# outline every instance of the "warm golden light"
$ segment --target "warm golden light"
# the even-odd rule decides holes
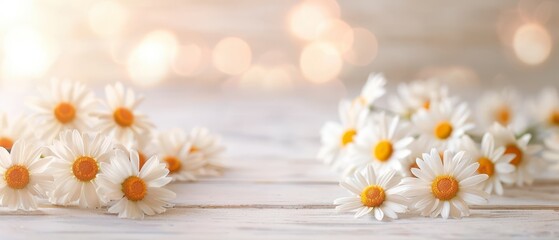
[[[516,56],[519,60],[526,64],[531,65],[538,65],[544,62],[549,56],[551,52],[552,46],[552,40],[550,34],[547,29],[542,26],[538,24],[532,23],[526,23],[528,24],[521,25],[516,31],[513,38],[513,49]]]
[[[32,11],[33,7],[33,0],[0,0],[0,28],[10,27],[19,22],[24,21],[26,17]]]
[[[378,47],[378,43],[376,38],[374,34],[368,30],[363,28],[354,28],[352,32],[353,44],[351,45],[351,49],[344,54],[344,59],[350,63],[354,65],[364,66],[372,62],[377,54]]]
[[[318,27],[325,22],[331,19],[337,19],[340,15],[340,10],[336,1],[332,0],[305,0],[296,5],[291,11],[288,17],[288,23],[290,31],[297,37],[304,40],[312,40],[316,38]]]
[[[2,68],[5,78],[32,78],[41,77],[49,68],[56,56],[56,49],[49,45],[47,40],[38,32],[31,28],[21,27],[7,32],[4,38],[3,45],[3,57]]]
[[[237,75],[242,73],[247,70],[250,66],[252,58],[252,54],[251,49],[247,42],[239,38],[233,37],[229,37],[223,39],[217,43],[213,50],[212,59],[214,66],[220,71],[227,74],[232,75]]]
[[[243,74],[240,80],[241,87],[245,88],[249,88],[264,89],[273,90],[284,89],[290,87],[292,83],[292,79],[291,74],[289,70],[289,66],[272,66],[272,67],[261,65],[254,65]]]
[[[188,44],[188,45],[180,47],[178,51],[177,55],[173,64],[173,68],[176,73],[183,76],[191,76],[195,74],[199,71],[202,66],[203,51],[202,47],[201,47],[196,44]]]
[[[337,19],[332,19],[327,21],[320,24],[317,30],[317,34],[316,39],[323,42],[327,42],[333,45],[337,48],[340,53],[345,53],[351,48],[354,41],[353,30],[347,23],[341,20]]]
[[[151,86],[163,80],[167,75],[177,50],[177,41],[175,36],[170,32],[163,30],[159,30],[148,33],[133,51],[128,58],[127,67],[128,72],[132,80],[139,85],[146,86]]]
[[[115,35],[121,32],[123,28],[126,23],[128,17],[128,13],[126,9],[119,2],[113,1],[101,1],[96,3],[89,11],[89,22],[90,26],[95,33],[103,36],[108,36]]]
[[[330,44],[322,42],[316,42],[310,44],[303,49],[300,58],[300,66],[303,76],[312,82],[317,83],[321,83],[329,81],[337,77],[342,68],[342,59],[336,47]]]

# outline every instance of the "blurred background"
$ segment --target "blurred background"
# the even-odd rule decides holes
[[[280,117],[281,109],[290,109],[293,123],[316,116],[316,127],[306,130],[316,134],[325,114],[334,117],[338,100],[354,93],[362,86],[370,72],[384,72],[392,89],[397,83],[422,78],[438,78],[463,91],[514,86],[532,94],[543,86],[559,86],[559,2],[547,0],[484,0],[451,2],[440,0],[412,1],[377,0],[373,1],[294,0],[166,0],[102,1],[82,0],[0,0],[0,107],[10,110],[19,109],[19,96],[34,94],[32,87],[45,82],[53,77],[85,82],[100,93],[104,84],[120,81],[144,92],[153,99],[145,102],[145,109],[158,109],[163,103],[173,109],[153,117],[159,125],[167,123],[165,119],[182,119],[168,124],[194,124],[203,120],[205,124],[223,131],[238,127],[240,132],[260,131],[257,122],[266,130],[268,118]],[[275,109],[264,117],[255,112],[258,108]],[[195,116],[212,116],[223,114],[214,119]],[[284,100],[284,96],[292,96],[295,100]],[[193,117],[184,119],[182,113]]]

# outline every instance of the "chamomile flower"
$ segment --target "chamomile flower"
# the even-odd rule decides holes
[[[370,124],[356,135],[355,143],[350,147],[349,159],[351,162],[349,169],[350,172],[364,167],[371,163],[377,170],[382,171],[386,169],[399,170],[400,166],[401,160],[409,155],[411,151],[406,148],[413,141],[413,137],[406,136],[405,126],[401,124],[398,117],[389,117],[383,112],[373,117],[374,124]]]
[[[480,174],[484,174],[488,175],[488,179],[483,183],[482,183],[484,191],[490,194],[494,192],[499,195],[503,195],[503,189],[502,182],[512,184],[514,181],[512,174],[516,168],[510,162],[514,159],[515,155],[511,154],[505,154],[505,148],[502,146],[495,146],[494,136],[490,133],[487,133],[482,137],[481,148],[468,136],[463,136],[464,140],[462,142],[461,147],[467,154],[470,159],[478,162],[479,167],[476,171]]]
[[[175,198],[177,194],[163,187],[171,181],[171,178],[167,176],[169,172],[164,163],[160,163],[156,156],[149,158],[142,169],[140,169],[140,159],[139,154],[135,151],[126,152],[121,150],[117,150],[110,163],[102,162],[100,166],[102,172],[98,177],[98,182],[110,200],[118,201],[107,210],[111,213],[117,213],[120,218],[143,219],[145,215],[153,215],[162,213],[166,211],[166,207],[173,206],[168,202]]]
[[[420,80],[414,81],[408,84],[400,84],[397,89],[398,93],[398,97],[389,98],[389,103],[393,111],[406,118],[411,118],[419,109],[429,110],[434,104],[448,99],[448,88],[436,80],[432,79],[428,80]]]
[[[110,158],[114,152],[114,148],[111,139],[99,134],[95,134],[81,133],[76,130],[68,130],[60,134],[59,138],[55,139],[53,144],[49,148],[52,155],[52,162],[49,169],[52,173],[54,177],[54,189],[50,194],[50,198],[51,202],[61,205],[77,204],[81,208],[94,208],[102,206],[106,204],[106,199],[103,193],[98,188],[97,178],[100,171],[99,164],[103,162],[109,162]]]
[[[420,141],[416,140],[411,143],[407,148],[410,152],[410,154],[406,157],[401,159],[401,162],[399,171],[402,176],[407,177],[413,177],[413,175],[411,171],[412,168],[418,168],[416,161],[417,158],[421,158],[423,153],[428,152],[430,147],[429,148],[429,144],[425,141]]]
[[[101,112],[96,112],[91,115],[99,117],[99,122],[97,128],[101,133],[115,137],[120,143],[125,144],[137,137],[143,134],[150,134],[154,126],[149,120],[147,116],[137,111],[137,108],[143,99],[143,97],[138,97],[137,99],[135,92],[131,89],[127,89],[118,81],[115,85],[110,85],[106,86],[105,91],[107,101],[105,104],[108,110]]]
[[[505,149],[505,154],[514,154],[515,156],[510,163],[515,166],[515,170],[512,175],[517,186],[522,186],[525,184],[531,185],[535,176],[543,167],[543,163],[537,155],[541,149],[541,145],[529,144],[531,138],[531,134],[525,134],[517,138],[511,129],[503,126],[497,123],[495,123],[490,130],[495,138],[495,146],[503,146]]]
[[[206,163],[201,154],[195,154],[191,152],[192,144],[189,140],[184,132],[180,129],[175,129],[166,132],[160,133],[158,137],[158,156],[161,161],[165,163],[169,171],[169,176],[173,178],[174,181],[195,181],[200,169],[206,165]]]
[[[133,150],[137,152],[139,156],[139,168],[141,169],[147,161],[149,159],[153,156],[157,155],[157,150],[158,152],[156,138],[153,131],[152,134],[143,134],[140,136],[135,137],[133,141],[129,141],[127,145],[124,145],[125,149],[129,149]]]
[[[190,153],[195,154],[199,154],[203,159],[206,163],[200,170],[200,175],[209,175],[214,176],[219,175],[224,167],[222,163],[220,162],[222,153],[225,151],[225,147],[221,143],[221,139],[220,137],[209,132],[209,130],[205,128],[200,128],[196,127],[190,131],[188,136],[188,140],[191,144]]]
[[[61,131],[76,129],[80,131],[89,131],[95,119],[89,115],[95,108],[96,104],[96,100],[92,91],[88,90],[83,84],[76,82],[59,81],[55,79],[50,82],[50,87],[46,88],[39,88],[42,97],[35,98],[31,98],[27,105],[36,112],[32,116],[41,127],[38,128],[41,139],[49,141],[56,137]]]
[[[381,97],[386,93],[385,84],[386,86],[386,81],[383,74],[379,74],[371,73],[368,78],[367,82],[363,87],[359,96],[355,98],[354,103],[359,105],[362,107],[369,107],[373,106],[375,101]]]
[[[397,213],[403,213],[407,211],[407,202],[405,198],[400,195],[397,187],[400,181],[400,177],[393,170],[385,172],[381,174],[376,173],[372,165],[368,165],[364,170],[355,172],[354,177],[346,179],[346,181],[340,182],[340,186],[348,190],[353,195],[349,197],[338,198],[333,203],[337,205],[335,209],[339,212],[343,212],[356,211],[355,218],[358,218],[368,214],[372,214],[379,221],[383,220],[385,216],[392,219],[398,219]]]
[[[49,162],[40,158],[41,153],[41,149],[37,146],[28,143],[24,140],[17,140],[13,146],[11,153],[8,153],[5,148],[0,148],[0,190],[1,206],[7,207],[11,210],[23,210],[28,211],[37,209],[37,198],[43,198],[46,192],[49,188],[51,184],[52,178],[46,170]]]
[[[510,89],[506,89],[500,92],[490,92],[485,94],[478,103],[478,114],[477,114],[480,125],[487,129],[492,126],[495,121],[504,126],[510,126],[517,133],[524,131],[526,127],[527,122],[521,113],[523,105],[520,101],[517,92]]]
[[[405,178],[402,182],[403,195],[407,197],[411,198],[412,206],[423,216],[429,216],[433,218],[441,215],[445,220],[449,217],[458,218],[469,215],[469,205],[474,204],[482,204],[486,202],[488,195],[480,189],[480,185],[489,177],[484,174],[477,174],[479,163],[473,163],[468,159],[464,158],[465,151],[459,152],[456,154],[449,150],[445,150],[442,161],[437,149],[432,149],[430,154],[423,154],[423,159],[417,159],[417,164],[419,168],[413,168],[412,172],[416,177],[411,177]]]
[[[455,105],[453,100],[446,100],[432,106],[429,111],[421,110],[412,118],[413,122],[420,136],[419,141],[428,141],[431,145],[441,149],[455,148],[459,143],[461,137],[468,131],[474,128],[474,124],[470,122],[470,111],[468,108],[466,103],[462,103],[456,106]]]
[[[533,104],[532,108],[533,114],[538,122],[550,127],[559,128],[559,95],[555,88],[548,88],[543,90],[537,102]]]
[[[544,140],[544,142],[546,149],[543,153],[542,156],[547,160],[552,161],[555,168],[559,170],[559,133],[555,133]]]
[[[342,160],[347,157],[348,149],[354,142],[354,138],[366,125],[368,121],[368,116],[369,112],[367,108],[363,107],[356,107],[347,101],[340,101],[339,111],[341,122],[328,122],[322,127],[321,134],[322,145],[317,157],[335,168],[344,168],[346,163]]]
[[[35,135],[30,131],[31,129],[28,124],[27,119],[19,117],[9,119],[7,113],[0,113],[0,146],[10,151],[14,143],[19,140],[22,139],[29,141],[36,141]]]

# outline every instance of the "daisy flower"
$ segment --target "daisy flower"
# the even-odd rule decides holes
[[[65,205],[77,203],[81,208],[94,208],[102,206],[106,204],[106,200],[103,193],[98,189],[97,178],[100,171],[99,164],[103,162],[109,162],[110,158],[114,152],[111,139],[99,134],[94,134],[80,133],[76,130],[68,130],[60,134],[59,138],[55,139],[53,144],[49,148],[52,154],[52,162],[50,168],[54,177],[54,189],[51,193],[50,200],[55,204]]]
[[[413,137],[406,136],[404,126],[400,125],[399,117],[389,117],[382,111],[381,113],[373,117],[375,124],[370,124],[359,133],[357,135],[354,143],[350,148],[349,160],[352,161],[348,171],[362,168],[371,163],[377,170],[382,171],[387,168],[395,170],[400,170],[400,161],[409,155],[411,151],[406,148],[413,141]]]
[[[121,150],[125,150],[129,149],[133,150],[137,152],[139,156],[139,168],[142,169],[147,160],[153,156],[157,155],[157,146],[156,137],[152,134],[142,134],[141,136],[137,136],[133,141],[129,141],[127,145]]]
[[[206,165],[206,163],[201,154],[195,154],[191,152],[192,144],[189,140],[184,132],[180,129],[177,129],[159,134],[158,141],[158,156],[161,161],[165,163],[169,171],[169,176],[173,178],[174,181],[196,181],[196,176],[200,171],[200,169]]]
[[[521,113],[524,105],[521,103],[517,92],[510,89],[506,89],[501,92],[490,92],[485,94],[480,100],[478,104],[478,120],[481,126],[484,126],[486,129],[492,126],[495,121],[504,126],[511,126],[513,130],[517,133],[524,131],[526,127],[527,123],[525,119]]]
[[[341,101],[339,108],[341,123],[333,122],[328,122],[322,127],[321,136],[322,146],[318,154],[318,158],[323,160],[327,164],[331,165],[335,168],[343,168],[345,163],[343,161],[348,152],[348,147],[352,145],[354,140],[354,137],[364,128],[368,121],[368,116],[369,112],[367,108],[361,107],[352,107],[351,103],[347,101]]]
[[[340,182],[340,186],[348,190],[353,195],[350,197],[345,197],[339,198],[334,201],[336,211],[343,212],[356,211],[355,218],[358,218],[371,213],[378,221],[384,220],[384,216],[393,219],[398,219],[397,213],[403,213],[407,211],[407,202],[405,198],[400,195],[397,187],[400,181],[400,178],[395,171],[387,171],[382,174],[376,175],[373,165],[368,165],[364,170],[355,172],[354,178],[348,178],[345,182]]]
[[[503,189],[502,182],[511,184],[515,182],[511,173],[514,172],[515,168],[510,162],[515,158],[515,154],[505,154],[505,147],[501,146],[496,147],[493,135],[491,133],[487,133],[482,137],[481,148],[468,136],[465,135],[460,148],[465,151],[469,158],[478,162],[479,167],[476,171],[480,174],[484,174],[488,175],[488,179],[482,184],[484,191],[490,194],[494,192],[499,195],[503,195]]]
[[[49,162],[40,158],[41,152],[41,148],[30,144],[27,144],[25,140],[17,140],[13,146],[10,154],[5,148],[0,148],[0,190],[1,206],[7,207],[11,210],[23,210],[28,211],[37,209],[37,198],[41,198],[45,196],[45,191],[49,189],[52,179],[46,170]]]
[[[383,74],[379,74],[371,73],[368,78],[367,82],[363,87],[359,96],[354,99],[353,103],[360,105],[362,107],[369,107],[373,106],[374,102],[381,97],[387,92],[385,88],[386,82],[385,78]]]
[[[413,177],[413,175],[411,171],[412,168],[418,168],[416,161],[417,158],[421,158],[423,153],[428,152],[429,150],[429,145],[425,142],[427,141],[420,141],[416,140],[411,143],[407,148],[410,152],[410,153],[407,157],[403,158],[402,158],[399,171],[402,176],[407,177]]]
[[[110,200],[116,200],[118,201],[107,210],[111,213],[118,213],[119,218],[143,219],[145,215],[153,215],[162,213],[166,211],[166,207],[173,206],[168,202],[175,198],[177,194],[163,187],[171,181],[171,178],[167,176],[169,172],[164,163],[160,163],[156,156],[149,158],[142,169],[140,169],[140,159],[139,154],[135,151],[126,152],[121,150],[117,150],[110,163],[102,162],[100,166],[102,172],[98,177],[98,182]]]
[[[103,112],[96,112],[92,114],[100,119],[99,121],[97,129],[102,133],[116,138],[120,143],[125,144],[137,137],[141,136],[143,134],[150,134],[154,126],[149,120],[147,116],[138,112],[136,109],[143,99],[143,97],[136,98],[135,92],[131,89],[126,89],[119,81],[114,85],[110,85],[106,86],[105,91],[107,101],[105,104],[108,110]]]
[[[56,137],[61,131],[76,129],[80,131],[88,131],[95,119],[90,116],[90,114],[96,106],[96,100],[93,93],[82,84],[78,82],[59,81],[55,79],[50,82],[50,87],[46,88],[39,88],[41,97],[37,98],[31,98],[27,105],[36,112],[32,116],[41,127],[38,128],[41,138],[49,141]]]
[[[428,141],[431,145],[441,149],[447,149],[456,147],[458,145],[461,138],[466,132],[474,128],[474,124],[470,122],[470,111],[465,103],[460,104],[456,107],[453,100],[447,100],[431,106],[430,111],[421,110],[412,118],[413,122],[420,136],[419,141]]]
[[[19,117],[10,119],[6,113],[0,113],[0,147],[2,147],[9,151],[10,151],[13,145],[17,140],[24,139],[28,141],[36,141],[35,135],[30,131],[31,129],[26,119]]]
[[[195,154],[200,154],[203,159],[206,163],[200,170],[202,175],[210,175],[214,176],[219,175],[224,166],[220,162],[222,153],[225,151],[225,147],[221,143],[221,138],[218,136],[210,133],[208,129],[204,128],[197,128],[192,129],[188,136],[188,140],[191,144],[190,153]]]
[[[517,138],[511,129],[503,126],[497,123],[496,122],[490,130],[494,137],[496,146],[501,146],[505,148],[505,154],[514,154],[514,157],[510,163],[516,167],[515,171],[513,173],[514,180],[517,186],[522,186],[525,184],[531,185],[535,175],[543,168],[541,160],[536,156],[541,149],[541,145],[529,144],[531,138],[531,134],[525,134]]]
[[[477,174],[476,172],[479,167],[479,163],[473,163],[468,159],[464,158],[465,152],[461,151],[456,154],[449,150],[445,150],[442,161],[439,153],[436,149],[432,149],[430,154],[424,154],[422,159],[417,159],[416,161],[419,168],[413,168],[412,172],[416,177],[411,177],[405,178],[402,182],[404,196],[411,198],[412,207],[419,211],[422,216],[436,217],[440,215],[445,219],[449,217],[458,218],[469,215],[469,205],[474,204],[482,204],[486,202],[488,194],[481,190],[480,185],[489,177],[484,174]]]
[[[408,84],[404,83],[400,84],[397,89],[398,96],[389,99],[389,103],[393,111],[406,118],[411,118],[419,109],[429,110],[434,103],[440,102],[448,98],[448,88],[436,80],[432,79],[428,80],[422,80],[414,81]]]
[[[547,88],[542,91],[539,98],[535,104],[533,104],[532,109],[535,117],[537,121],[545,126],[554,127],[559,127],[559,95],[555,88]]]

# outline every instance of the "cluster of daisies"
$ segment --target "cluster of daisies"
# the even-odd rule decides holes
[[[147,215],[160,214],[171,206],[176,194],[164,187],[172,181],[193,181],[198,176],[211,176],[219,174],[223,169],[221,158],[224,148],[220,142],[220,138],[204,128],[194,128],[189,133],[176,129],[165,132],[158,132],[147,116],[137,110],[143,98],[136,95],[134,91],[126,88],[120,82],[105,88],[106,100],[99,99],[81,83],[53,80],[49,85],[39,88],[40,93],[28,103],[32,113],[24,117],[0,116],[0,205],[11,210],[36,210],[39,203],[48,201],[53,204],[65,206],[77,206],[81,208],[96,208],[109,206],[108,211],[124,218],[140,219]]]
[[[322,145],[318,157],[348,179],[339,184],[353,195],[335,200],[336,209],[341,212],[356,211],[355,218],[370,214],[380,221],[386,217],[396,219],[398,213],[410,212],[432,217],[459,218],[469,215],[469,205],[484,204],[491,194],[502,195],[508,186],[523,186],[532,184],[535,175],[540,173],[555,161],[559,161],[559,95],[555,89],[546,89],[535,99],[522,100],[512,89],[488,93],[481,98],[473,116],[467,104],[452,96],[445,85],[435,80],[422,80],[399,85],[395,94],[384,99],[386,80],[381,74],[371,74],[359,96],[352,100],[342,100],[339,110],[341,122],[327,122],[321,131]]]

